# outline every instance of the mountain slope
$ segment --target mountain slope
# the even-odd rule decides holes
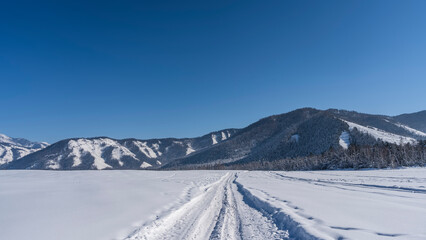
[[[146,140],[128,139],[118,140],[105,137],[68,139],[57,142],[42,150],[6,165],[4,168],[11,169],[58,169],[62,170],[93,169],[135,169],[156,168],[177,158],[193,154],[199,150],[212,146],[226,140],[238,131],[235,129],[226,129],[221,131],[215,132],[196,138],[174,139],[175,138]]]
[[[240,163],[263,160],[269,161],[287,158],[321,154],[331,148],[340,148],[347,149],[351,144],[366,145],[371,145],[381,142],[385,142],[397,144],[413,144],[426,137],[425,133],[402,124],[392,117],[387,116],[366,114],[350,111],[331,109],[323,111],[310,108],[303,108],[288,113],[265,118],[241,130],[231,139],[218,145],[172,162],[164,167],[195,166],[203,165],[208,166],[219,164]]]
[[[426,110],[418,112],[409,114],[404,114],[393,117],[395,120],[412,128],[419,130],[423,132],[426,132]]]
[[[42,149],[49,145],[43,142],[42,143],[36,142],[32,142],[26,139],[20,138],[12,138],[2,134],[0,134],[0,165],[8,163],[25,156],[29,154]]]
[[[126,169],[173,168],[207,166],[222,164],[233,164],[248,163],[258,161],[271,161],[283,159],[319,155],[333,149],[348,150],[351,145],[362,146],[370,146],[381,143],[402,144],[415,144],[420,140],[426,140],[426,133],[420,129],[414,127],[412,122],[417,123],[421,122],[422,113],[400,115],[395,117],[360,113],[351,111],[333,109],[321,110],[310,108],[302,108],[283,114],[275,115],[264,118],[242,129],[227,129],[207,134],[201,137],[178,139],[173,138],[144,140],[132,139],[117,140],[106,137],[66,139],[53,144],[46,148],[28,155],[3,166],[7,169],[57,169],[61,170],[88,169]]]

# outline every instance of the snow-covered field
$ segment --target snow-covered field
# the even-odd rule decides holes
[[[297,172],[200,171],[159,172],[141,171],[0,171],[0,239],[91,239],[129,239],[309,239],[426,239],[426,167],[394,170],[332,171]]]

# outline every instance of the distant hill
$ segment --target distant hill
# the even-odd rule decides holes
[[[241,130],[231,138],[222,143],[194,154],[172,162],[167,167],[174,167],[182,165],[203,165],[228,164],[234,162],[247,162],[263,160],[268,161],[292,157],[297,157],[321,154],[331,148],[348,148],[350,144],[367,145],[373,145],[379,142],[385,142],[397,144],[415,143],[419,140],[426,139],[426,133],[399,122],[394,118],[389,116],[365,114],[352,111],[330,109],[325,111],[309,108],[303,108],[284,114],[267,117]]]
[[[3,134],[0,134],[0,165],[8,163],[25,156],[29,154],[44,148],[49,144],[42,142],[32,142],[26,139],[20,138],[12,138],[7,136]]]
[[[106,137],[84,138],[66,139],[53,144],[42,150],[9,163],[2,168],[11,169],[51,169],[62,170],[111,169],[137,169],[158,168],[176,159],[193,154],[198,151],[220,143],[230,137],[238,131],[235,129],[227,129],[210,133],[201,137],[196,138],[174,139],[175,138],[142,140],[134,139],[128,139],[118,140]]]
[[[410,126],[423,132],[426,132],[426,110],[418,112],[409,114],[404,114],[393,117],[395,120],[408,126]]]

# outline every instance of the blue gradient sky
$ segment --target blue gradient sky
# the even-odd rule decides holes
[[[379,1],[295,1],[279,0],[257,1],[96,1],[17,1],[0,2],[0,132],[12,136],[51,142],[71,137],[108,136],[118,138],[193,137],[224,128],[245,126],[263,117],[308,106],[321,109],[336,108],[391,115],[426,110],[426,1],[387,0]]]

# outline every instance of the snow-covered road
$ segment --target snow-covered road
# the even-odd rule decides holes
[[[294,172],[205,171],[158,172],[146,171],[0,171],[0,239],[92,239],[124,239],[128,240],[147,239],[426,239],[426,167],[394,170],[334,171]]]
[[[227,239],[231,240],[238,239],[283,239],[288,237],[287,232],[277,228],[272,216],[261,209],[257,209],[254,205],[249,203],[245,198],[244,191],[241,186],[235,183],[238,173],[232,173],[228,172],[218,181],[205,187],[200,195],[192,199],[181,207],[171,212],[170,214],[156,220],[137,230],[129,239]]]

